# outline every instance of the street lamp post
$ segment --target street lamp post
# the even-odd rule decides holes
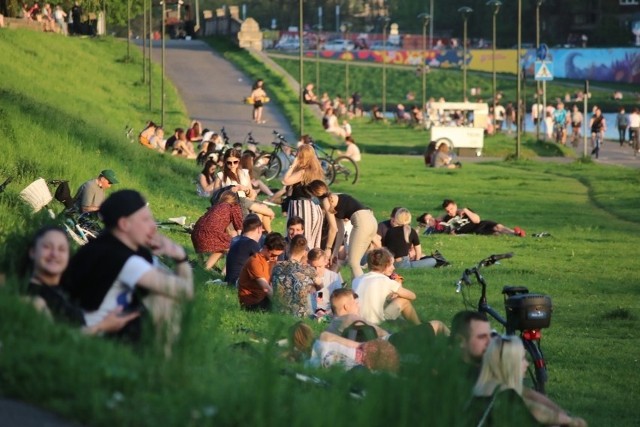
[[[542,118],[540,114],[545,112],[541,112],[539,107],[540,105],[540,81],[536,81],[536,87],[535,106],[537,115],[536,126],[536,141],[540,140],[540,123]],[[538,50],[540,47],[540,8],[544,0],[536,0],[536,49]]]
[[[424,109],[426,104],[426,62],[427,58],[426,43],[426,29],[429,24],[431,20],[431,15],[426,13],[422,13],[417,17],[423,21],[423,31],[422,38],[423,36],[422,45],[422,50],[423,48],[421,65],[422,73],[422,104],[421,108]]]
[[[495,121],[496,102],[497,92],[496,67],[496,19],[500,8],[502,4],[502,2],[498,0],[490,0],[485,4],[493,8],[492,29],[492,68],[493,88],[493,105],[494,123]]]
[[[523,103],[521,101],[521,88],[522,80],[521,65],[522,25],[522,0],[518,0],[517,24],[517,62],[516,66],[517,74],[517,85],[516,96],[517,100],[516,117],[516,132],[517,130],[516,139],[516,151],[515,155],[517,161],[520,157],[521,138],[522,128],[521,124],[522,110]]]
[[[143,16],[142,39],[143,54],[142,63],[142,82],[143,84],[147,82],[146,65],[147,64],[146,59],[146,37],[147,33],[146,32],[147,24],[146,22],[147,18],[147,14],[146,10],[147,6],[147,0],[143,0]]]
[[[383,44],[382,67],[382,111],[383,115],[386,115],[386,73],[387,51],[386,47],[387,45],[387,27],[390,21],[390,17],[383,17]]]
[[[304,97],[303,93],[304,89],[304,73],[303,66],[304,44],[303,17],[303,10],[304,0],[299,0],[299,26],[298,30],[299,36],[299,121],[300,135],[304,134],[304,111],[303,107],[304,103]]]
[[[162,70],[161,77],[161,126],[164,127],[165,111],[165,88],[164,84],[165,74],[165,54],[166,48],[165,35],[166,13],[166,1],[162,0],[162,5],[161,33],[161,40],[162,44],[161,49],[162,53],[161,58],[161,66]]]
[[[463,95],[462,102],[466,101],[467,87],[467,23],[469,15],[474,11],[469,7],[465,6],[458,9],[458,12],[462,15],[463,19],[463,61],[462,65],[463,69]]]
[[[430,12],[429,12],[431,19],[431,24],[429,28],[430,36],[429,47],[431,51],[433,48],[434,25],[434,0],[430,0]]]
[[[149,0],[149,4],[148,13],[149,13],[148,20],[148,26],[149,24],[148,32],[149,36],[148,45],[148,50],[149,54],[148,59],[148,74],[149,78],[148,87],[148,92],[149,110],[152,111],[152,78],[151,74],[152,54],[152,43],[153,39],[152,22],[153,0]]]
[[[349,61],[345,56],[343,51],[343,59],[345,62],[345,96],[349,96],[350,91],[349,90]],[[350,22],[343,22],[340,28],[343,34],[343,38],[346,42],[348,39],[349,31],[352,25]],[[346,53],[346,48],[345,51]]]
[[[319,59],[320,47],[320,43],[321,33],[323,28],[322,24],[323,10],[320,5],[318,8],[318,23],[316,27],[317,31],[316,46],[316,94],[320,89],[320,64]]]

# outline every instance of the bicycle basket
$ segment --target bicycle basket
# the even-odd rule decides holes
[[[19,194],[21,198],[33,208],[33,212],[35,213],[39,211],[54,199],[48,187],[46,182],[43,178],[39,178],[24,189]]]
[[[523,330],[548,328],[550,325],[552,310],[552,304],[551,299],[548,295],[534,294],[518,294],[510,297],[505,300],[505,306],[507,314],[507,323],[512,326],[516,330]]]

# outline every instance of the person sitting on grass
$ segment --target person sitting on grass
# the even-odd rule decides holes
[[[197,194],[201,197],[211,197],[215,186],[215,182],[217,166],[215,161],[208,159],[205,163],[201,172],[198,176],[196,187]]]
[[[27,292],[36,308],[55,320],[65,322],[73,326],[81,327],[83,333],[90,335],[116,333],[121,330],[131,321],[139,317],[140,313],[136,311],[126,314],[122,314],[122,307],[117,307],[106,315],[102,320],[90,326],[86,325],[83,310],[72,302],[61,284],[61,279],[70,259],[70,246],[65,230],[56,226],[44,226],[37,231],[29,247],[28,254],[29,261],[32,265],[31,277],[27,288]]]
[[[445,168],[452,169],[461,167],[461,162],[452,163],[453,157],[450,153],[450,149],[448,143],[440,143],[434,155],[432,155],[432,162],[431,166],[435,168]]]
[[[315,269],[318,278],[321,279],[321,287],[313,294],[311,299],[312,311],[315,317],[319,319],[324,316],[332,314],[330,298],[334,291],[342,288],[344,284],[341,274],[333,271],[327,268],[328,260],[324,251],[319,248],[313,248],[307,254],[307,263]]]
[[[188,141],[184,132],[176,132],[176,139],[173,146],[171,153],[174,156],[183,157],[189,159],[196,159],[197,155],[193,147],[192,143]]]
[[[142,304],[148,309],[160,339],[164,344],[165,356],[171,355],[171,346],[180,332],[179,313],[177,303],[193,297],[193,283],[191,267],[184,248],[168,238],[158,233],[155,220],[147,203],[139,192],[132,190],[122,190],[112,194],[100,207],[100,214],[105,226],[103,233],[80,248],[73,258],[65,274],[65,283],[72,299],[77,300],[84,312],[87,326],[94,326],[106,318],[112,311],[120,306],[126,312]],[[160,266],[157,257],[166,257],[175,263],[174,271]],[[142,300],[138,289],[145,291]]]
[[[459,350],[458,354],[460,358],[461,366],[465,368],[463,374],[470,387],[477,382],[480,374],[484,355],[488,348],[493,334],[488,318],[484,313],[468,310],[463,310],[454,315],[451,326],[451,333],[449,337],[452,347]],[[548,397],[528,387],[523,387],[521,395],[528,406],[535,409],[539,414],[548,413],[547,418],[554,421],[556,425],[570,425],[569,417],[566,412]]]
[[[415,293],[405,288],[398,281],[388,278],[395,270],[393,255],[385,248],[370,250],[367,260],[369,272],[354,279],[352,285],[353,290],[358,294],[360,302],[360,315],[369,323],[378,325],[387,320],[394,320],[402,317],[411,323],[417,325],[421,322],[412,304],[416,297]]]
[[[481,220],[480,216],[473,211],[467,208],[459,209],[455,201],[450,199],[444,199],[442,206],[446,213],[437,219],[446,227],[446,231],[450,234],[468,234],[491,235],[510,235],[522,237],[526,236],[525,231],[519,227],[509,228],[496,222],[487,220]]]
[[[263,247],[260,251],[249,258],[241,270],[238,280],[238,296],[241,308],[248,311],[270,311],[272,306],[273,290],[271,283],[271,274],[279,256],[284,252],[285,246],[284,238],[278,233],[270,233],[265,238]]]
[[[242,234],[237,238],[232,240],[226,260],[225,268],[226,272],[225,280],[228,285],[236,286],[239,275],[247,260],[254,254],[259,252],[261,247],[259,243],[263,232],[262,222],[258,216],[254,214],[250,214],[245,217],[242,227]]]
[[[310,295],[312,294],[322,286],[322,278],[316,274],[316,269],[308,265],[306,261],[307,249],[307,242],[304,235],[296,235],[291,240],[289,246],[289,260],[278,263],[273,269],[271,277],[271,281],[274,291],[274,298],[280,312],[303,318],[308,317],[312,314],[310,303]]]
[[[411,214],[406,208],[399,208],[396,212],[394,217],[391,223],[392,227],[387,230],[381,244],[392,253],[395,259],[394,263],[396,268],[432,268],[450,265],[438,251],[433,256],[423,256],[422,250],[419,237],[417,233],[411,226]]]
[[[359,148],[356,144],[354,140],[350,135],[345,138],[345,142],[347,146],[346,152],[345,150],[344,155],[350,158],[355,162],[359,162],[361,159],[361,153]]]
[[[345,138],[346,134],[344,129],[340,125],[332,107],[328,107],[325,111],[324,116],[322,120],[323,126],[327,132],[335,135],[341,138]]]
[[[79,188],[74,198],[74,211],[79,213],[96,212],[98,211],[105,198],[105,190],[110,188],[112,185],[120,183],[117,179],[114,171],[110,169],[102,170],[98,177],[87,181]]]
[[[290,343],[293,357],[298,360],[302,359],[307,361],[310,366],[327,368],[334,366],[341,366],[347,370],[360,366],[377,371],[397,372],[399,367],[399,357],[395,347],[383,339],[378,339],[362,343],[357,342],[326,331],[322,333],[316,338],[312,329],[302,322],[298,322],[290,330]]]
[[[140,132],[139,136],[139,140],[140,144],[148,148],[154,149],[153,145],[149,142],[155,133],[157,126],[153,121],[149,121],[144,129]]]
[[[526,358],[525,349],[521,340],[518,336],[498,336],[492,338],[482,358],[482,365],[479,376],[473,390],[473,394],[468,413],[471,419],[470,425],[479,425],[484,419],[487,425],[513,425],[516,421],[519,426],[562,425],[576,427],[587,427],[587,422],[581,418],[568,416],[564,410],[553,410],[548,406],[527,399],[523,392],[523,379],[529,364]]]
[[[222,193],[217,203],[209,208],[207,212],[197,220],[191,234],[191,239],[195,250],[197,254],[211,253],[205,263],[205,270],[212,270],[224,253],[228,252],[232,237],[226,229],[231,225],[235,231],[234,236],[239,235],[242,228],[242,212],[237,197],[230,189]]]

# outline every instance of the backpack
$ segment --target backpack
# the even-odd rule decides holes
[[[342,333],[342,337],[358,342],[365,342],[374,340],[378,338],[378,336],[375,328],[361,320],[357,320],[347,327]]]
[[[325,130],[329,128],[329,121],[328,117],[324,116],[322,120],[322,125]]]

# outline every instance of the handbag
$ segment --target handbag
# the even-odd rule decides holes
[[[374,340],[378,338],[376,330],[374,327],[360,320],[356,320],[347,327],[342,333],[342,337],[353,341],[360,342],[365,342]]]

